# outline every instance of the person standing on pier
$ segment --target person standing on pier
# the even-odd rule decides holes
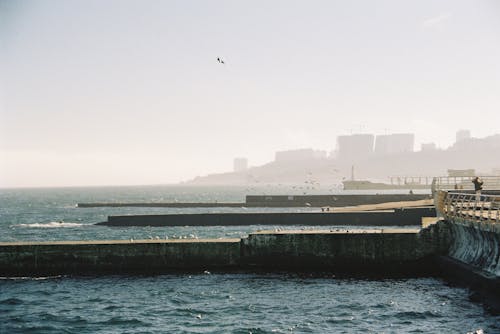
[[[479,202],[480,199],[483,182],[480,178],[476,176],[476,177],[472,179],[472,183],[474,184],[474,187],[476,195],[476,203]]]

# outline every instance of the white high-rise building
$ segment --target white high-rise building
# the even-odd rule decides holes
[[[370,134],[356,134],[352,135],[338,136],[337,139],[337,146],[338,150],[337,155],[339,159],[346,160],[351,160],[351,161],[365,158],[369,156],[373,153],[374,135]]]
[[[376,136],[375,153],[379,155],[386,155],[402,153],[409,152],[413,152],[414,148],[414,134],[408,133],[400,133],[402,134],[380,135]]]
[[[244,171],[248,169],[248,159],[239,157],[240,158],[235,158],[233,162],[233,168],[234,172],[239,172]]]

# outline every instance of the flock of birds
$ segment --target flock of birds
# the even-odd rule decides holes
[[[303,195],[307,195],[310,191],[321,190],[321,185],[319,181],[313,180],[305,180],[303,185],[295,185],[291,186],[280,184],[266,184],[267,187],[287,188],[291,188],[292,191],[297,191],[302,192]],[[262,191],[262,185],[260,186],[250,186],[245,189],[247,193],[258,191]],[[330,188],[329,190],[331,193],[335,193],[343,189],[343,186],[339,184],[339,185]],[[254,183],[257,184],[261,182],[257,179],[253,179]],[[263,192],[262,194],[264,195],[267,193]]]
[[[170,237],[167,235],[166,234],[164,240],[174,239],[180,239],[178,240],[187,239],[199,239],[198,235],[190,234],[187,236],[176,236],[174,233],[174,235]],[[158,236],[156,236],[154,237],[150,235],[148,239],[151,240],[163,240],[163,239]],[[142,241],[144,240],[142,239],[138,239],[130,238],[129,242]]]

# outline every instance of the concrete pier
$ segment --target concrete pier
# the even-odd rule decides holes
[[[368,204],[377,204],[391,202],[399,202],[423,200],[431,198],[431,196],[426,194],[339,194],[335,195],[246,195],[246,205],[250,207],[303,207],[307,206],[316,207],[322,207],[326,206],[333,207],[341,207]]]
[[[403,208],[391,210],[372,211],[314,212],[292,213],[288,212],[274,213],[233,213],[187,214],[109,216],[106,222],[99,223],[96,225],[117,226],[207,226],[256,225],[289,226],[289,225],[316,226],[352,225],[357,226],[410,226],[420,225],[422,217],[435,216],[435,209],[431,207],[424,207],[420,208]]]
[[[444,225],[448,235],[446,238],[451,242],[448,251],[436,258],[439,270],[438,275],[453,283],[471,288],[473,293],[473,297],[485,303],[492,312],[500,313],[500,225],[484,223],[483,224],[471,222],[466,223],[443,221],[438,224]]]
[[[450,194],[443,191],[436,193],[436,205],[439,215],[445,219],[438,224],[449,242],[449,246],[446,253],[436,258],[441,269],[439,274],[448,280],[472,288],[476,296],[487,304],[493,311],[500,312],[500,224],[498,219],[500,208],[491,205],[499,195],[483,195],[478,203],[475,194],[459,193]]]
[[[89,203],[78,203],[75,205],[79,208],[108,207],[154,207],[177,208],[218,208],[225,207],[236,208],[247,207],[246,203],[242,202],[196,202],[198,203],[190,202],[93,202]]]
[[[180,270],[189,270],[202,271],[209,269],[234,270],[277,270],[310,270],[363,273],[381,273],[397,272],[404,273],[417,264],[431,266],[430,257],[442,251],[434,241],[436,232],[432,227],[422,230],[348,230],[304,231],[272,231],[251,233],[248,238],[238,239],[178,240],[142,240],[33,242],[0,243],[0,272],[4,275],[14,276],[35,275],[119,273],[159,273]]]
[[[14,276],[37,275],[77,274],[118,273],[157,273],[172,270],[203,270],[207,268],[230,268],[239,263],[240,253],[240,239],[202,239],[198,240],[125,240],[81,241],[33,242],[20,242],[0,243],[0,275]]]
[[[338,207],[367,204],[376,204],[390,202],[413,201],[429,199],[431,195],[421,194],[359,194],[355,195],[345,194],[339,194],[335,195],[247,195],[244,202],[200,202],[196,203],[180,202],[107,202],[77,203],[77,207],[81,208],[100,207],[159,207],[178,208],[201,207],[322,207],[327,206],[334,207]]]
[[[419,275],[429,272],[433,266],[432,256],[443,253],[447,244],[439,242],[438,231],[433,226],[426,229],[381,229],[367,230],[363,229],[312,231],[266,231],[249,234],[248,238],[242,240],[242,254],[241,261],[244,265],[260,267],[271,269],[281,268],[286,269],[292,268],[298,270],[308,269],[315,270],[330,270],[335,272],[360,274],[365,273],[387,275],[401,273],[415,273]]]

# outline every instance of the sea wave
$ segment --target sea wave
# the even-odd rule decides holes
[[[58,221],[60,222],[51,221],[53,222],[46,223],[42,223],[22,224],[15,225],[13,226],[32,228],[70,228],[83,226],[85,224],[77,223],[73,223]]]
[[[20,299],[16,298],[6,298],[8,299],[0,300],[0,305],[18,305],[23,304],[24,301]]]
[[[38,277],[22,276],[0,276],[0,280],[32,280],[30,281],[43,280],[56,279],[61,278],[66,276],[62,275],[56,275],[54,276],[42,276]]]

